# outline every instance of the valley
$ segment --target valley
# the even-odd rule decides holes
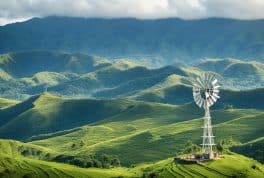
[[[143,20],[128,18],[114,19],[58,17],[34,18],[24,22],[0,26],[0,177],[22,178],[45,177],[89,177],[94,178],[147,177],[245,177],[260,178],[264,176],[264,149],[263,140],[264,107],[263,103],[264,91],[263,34],[261,30],[264,26],[263,20],[239,20],[219,18],[192,20],[175,19]],[[214,149],[221,155],[215,160],[199,161],[190,164],[181,162],[174,159],[201,153],[202,127],[204,120],[204,109],[198,107],[193,100],[193,82],[204,73],[210,73],[218,80],[220,87],[219,100],[210,108],[215,142]]]

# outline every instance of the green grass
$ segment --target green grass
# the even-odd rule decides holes
[[[0,109],[3,109],[10,106],[17,104],[19,101],[9,99],[1,98],[0,99]]]
[[[21,177],[72,177],[80,178],[82,177],[84,178],[88,177],[95,178],[100,177],[105,178],[125,176],[126,177],[135,177],[136,174],[132,173],[125,168],[105,169],[91,168],[87,169],[79,168],[75,166],[70,166],[70,165],[51,162],[47,162],[28,158],[3,156],[1,153],[0,158],[0,177],[10,177],[14,178]]]
[[[88,153],[100,154],[105,153],[111,155],[117,155],[123,165],[127,166],[138,163],[155,161],[172,156],[181,151],[184,147],[186,140],[191,140],[198,144],[201,142],[201,137],[202,131],[200,128],[202,125],[202,113],[198,108],[191,104],[180,106],[167,105],[154,103],[145,103],[143,102],[125,111],[110,117],[93,125],[81,127],[79,130],[42,140],[31,142],[35,144],[51,148],[59,152],[63,152],[68,154],[82,156]],[[232,110],[216,110],[212,112],[213,123],[215,127],[214,132],[216,136],[216,141],[222,139],[231,137],[238,142],[244,143],[263,136],[262,132],[263,112],[259,110],[249,109],[234,109]],[[78,144],[81,140],[86,144],[73,150],[71,147],[72,143]]]
[[[170,159],[165,160],[154,164],[152,166],[148,166],[144,167],[145,175],[155,175],[159,177],[216,177],[220,177],[218,178],[235,176],[238,177],[263,177],[264,173],[264,166],[255,161],[240,155],[234,154],[230,155],[222,155],[220,159],[215,161],[206,162],[201,164],[183,164],[175,163]],[[255,164],[256,168],[252,168]]]
[[[201,140],[202,129],[201,131],[203,111],[192,103],[178,106],[174,105],[128,100],[100,100],[78,99],[67,99],[46,93],[42,95],[36,96],[27,101],[5,109],[0,111],[1,121],[0,133],[2,138],[28,139],[34,135],[32,143],[53,149],[56,153],[64,153],[68,155],[84,156],[88,153],[99,155],[105,154],[118,156],[122,164],[126,166],[143,162],[149,162],[164,159],[175,155],[181,152],[187,139],[199,144]],[[225,110],[221,109],[212,111],[213,123],[215,127],[214,132],[216,136],[216,141],[223,139],[232,137],[237,142],[245,143],[263,136],[262,129],[263,118],[264,114],[262,110],[250,109],[233,109]],[[84,143],[82,146],[72,147],[72,145],[79,145],[80,141]]]
[[[262,163],[263,165],[264,161],[264,148],[263,150],[264,144],[264,137],[259,137],[259,138],[243,144],[242,145],[238,145],[231,148],[231,150],[249,157],[253,158],[258,161]]]
[[[35,157],[25,157],[21,155],[21,146],[25,149],[35,149],[47,152],[53,152],[51,149],[45,148],[30,144],[9,140],[0,140],[0,177],[77,177],[88,177],[95,178],[100,177],[104,178],[117,177],[139,177],[155,175],[159,177],[176,177],[181,176],[190,177],[188,176],[197,177],[205,176],[208,177],[223,177],[227,176],[229,177],[233,176],[244,177],[262,177],[264,174],[264,169],[263,165],[253,160],[237,154],[222,155],[221,158],[215,161],[206,162],[201,164],[181,164],[173,162],[173,158],[169,158],[164,160],[153,163],[145,163],[139,164],[131,168],[120,167],[104,169],[94,168],[81,168],[65,164],[45,161],[40,160]]]
[[[202,70],[208,71],[212,71],[217,73],[221,76],[220,79],[221,83],[222,83],[226,86],[237,89],[250,89],[259,87],[263,86],[264,72],[264,64],[260,62],[252,61],[247,61],[247,62],[236,59],[207,59],[196,66]]]
[[[94,56],[90,56],[86,54],[76,53],[67,53],[52,51],[39,51],[35,50],[37,51],[32,51],[16,52],[4,54],[0,55],[0,68],[12,76],[20,78],[23,77],[29,77],[39,72],[49,71],[50,72],[72,72],[81,74],[93,71],[103,67],[109,65],[109,63],[106,59]]]
[[[35,96],[26,101],[19,104],[15,106],[4,110],[0,110],[1,121],[0,124],[0,134],[2,138],[26,139],[34,135],[43,134],[74,128],[80,126],[86,125],[114,115],[123,112],[128,109],[129,106],[134,104],[134,101],[120,100],[113,101],[101,100],[79,99],[66,99],[47,93],[45,93],[42,95]]]

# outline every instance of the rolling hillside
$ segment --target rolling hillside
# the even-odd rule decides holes
[[[7,99],[0,98],[0,109],[1,109],[14,105],[18,103],[18,101]]]
[[[62,130],[70,129],[84,125],[89,124],[125,111],[134,103],[125,100],[107,101],[94,100],[84,99],[66,99],[47,93],[42,94],[44,95],[37,95],[32,97],[24,102],[20,103],[19,104],[0,111],[1,122],[0,123],[0,132],[1,138],[26,139],[34,135],[54,132]]]
[[[264,145],[264,138],[262,137],[257,139],[244,144],[232,147],[231,150],[232,150],[240,154],[242,154],[248,157],[254,158],[256,160],[262,163],[263,165],[264,161],[264,149],[263,151]]]
[[[136,175],[133,170],[131,172],[126,168],[104,169],[92,168],[86,169],[64,164],[39,160],[43,154],[46,157],[50,155],[53,151],[49,149],[19,142],[15,141],[7,140],[0,140],[0,177],[8,177],[12,178],[25,177],[61,177],[81,177],[85,178],[89,177],[93,178],[100,177],[104,178],[125,176],[128,177],[135,177]],[[24,153],[29,153],[32,155],[27,155]]]
[[[253,61],[249,61],[245,62],[237,59],[230,59],[226,58],[228,59],[208,59],[202,62],[197,65],[198,68],[204,71],[212,71],[218,73],[222,78],[221,77],[221,82],[227,87],[239,89],[245,89],[263,87],[264,85],[264,64],[260,62]]]
[[[185,86],[189,86],[194,79],[204,71],[212,71],[219,80],[222,87],[228,90],[246,90],[264,87],[264,67],[263,63],[257,62],[244,62],[236,59],[227,59],[207,60],[199,64],[195,67],[171,65],[159,68],[152,69],[127,60],[123,60],[111,63],[104,58],[78,53],[66,53],[50,51],[29,51],[25,52],[8,53],[0,56],[0,97],[18,100],[24,100],[35,94],[39,94],[46,90],[53,93],[70,97],[83,97],[108,99],[129,97],[143,99],[143,100],[161,102],[170,98],[175,97],[175,93],[180,94],[181,98],[174,100],[168,101],[168,103],[181,104],[188,101],[188,96],[181,92],[184,88],[188,91]]]
[[[70,155],[83,156],[88,153],[99,154],[117,155],[120,160],[122,165],[128,166],[137,163],[155,161],[173,156],[181,153],[187,140],[191,140],[198,144],[201,142],[200,136],[202,132],[200,128],[202,124],[202,119],[190,119],[191,116],[180,116],[179,111],[176,110],[174,114],[162,114],[158,117],[156,112],[154,117],[142,115],[130,116],[129,120],[124,120],[116,121],[116,119],[122,119],[127,118],[125,114],[114,118],[115,119],[102,124],[91,126],[86,126],[76,131],[62,135],[52,137],[52,136],[45,140],[33,141],[32,143],[51,148],[59,152],[63,151]],[[261,124],[263,121],[263,113],[252,110],[245,110],[223,111],[219,110],[212,113],[214,119],[213,123],[216,127],[214,131],[216,136],[216,141],[230,137],[239,142],[244,143],[263,136],[261,132],[262,128]],[[79,145],[83,142],[82,146],[78,146],[74,149],[72,149],[72,144]],[[239,128],[235,127],[239,124]],[[177,111],[179,116],[177,118]]]
[[[78,53],[73,54],[51,51],[28,51],[24,52],[17,52],[4,54],[0,56],[0,68],[11,75],[18,78],[25,77],[30,77],[39,72],[47,71],[54,72],[67,72],[78,73],[80,74],[89,72],[105,66],[109,65],[106,59],[101,58],[87,55]]]
[[[17,148],[21,148],[28,149],[33,147],[35,148],[44,149],[43,148],[19,142],[4,140],[0,140],[0,148],[1,152],[0,157],[0,177],[44,177],[88,177],[95,178],[100,177],[104,178],[125,177],[149,177],[153,176],[164,177],[184,177],[188,176],[197,177],[205,176],[214,177],[262,177],[264,173],[264,168],[262,164],[240,155],[235,154],[223,155],[220,159],[213,162],[206,162],[202,164],[185,164],[173,162],[173,158],[171,158],[154,163],[148,164],[141,164],[131,168],[118,167],[106,169],[92,168],[78,168],[78,167],[65,164],[43,161],[35,158],[22,156],[17,152]],[[225,166],[230,165],[228,168]],[[239,165],[237,163],[239,159]],[[236,164],[229,164],[231,163],[236,163]]]
[[[192,95],[192,89],[190,85],[180,84],[176,84],[176,85],[161,87],[147,89],[132,96],[130,98],[138,100],[153,102],[165,103],[172,104],[182,104],[194,101],[193,100]],[[264,109],[261,98],[263,98],[264,92],[264,88],[258,88],[260,89],[244,90],[240,91],[226,90],[221,90],[220,95],[221,97],[217,103],[212,108],[222,108],[226,107],[241,108],[245,108],[245,109],[249,108]]]
[[[1,138],[30,139],[34,141],[31,143],[50,148],[57,152],[62,152],[76,156],[83,156],[88,153],[95,154],[103,154],[114,155],[118,156],[123,165],[129,165],[136,163],[154,161],[160,160],[181,152],[185,143],[189,139],[198,144],[200,140],[202,120],[203,112],[198,107],[193,104],[179,105],[179,106],[164,104],[143,102],[131,100],[104,100],[76,99],[66,99],[46,93],[45,94],[33,97],[29,100],[8,108],[0,110],[1,118],[1,125],[0,130]],[[262,133],[263,111],[254,109],[228,109],[212,110],[213,123],[215,127],[216,140],[232,137],[236,141],[244,143],[263,137]],[[239,131],[235,129],[240,124]]]

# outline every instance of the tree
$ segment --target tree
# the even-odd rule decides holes
[[[234,106],[229,104],[225,104],[227,105],[224,105],[224,110],[234,109]]]
[[[186,154],[196,153],[200,151],[200,147],[197,145],[191,142],[193,141],[189,140],[188,140],[185,145],[184,151],[182,151]]]
[[[114,166],[118,167],[119,165],[120,167],[120,160],[117,158],[113,158],[111,161],[111,165]]]

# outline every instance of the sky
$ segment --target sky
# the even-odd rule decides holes
[[[0,0],[0,25],[4,25],[10,23],[22,21],[35,17],[43,17],[56,15],[57,16],[80,17],[95,17],[112,18],[133,17],[141,19],[152,19],[172,17],[177,17],[185,19],[196,19],[212,17],[220,17],[240,19],[260,19],[264,18],[264,0]]]

